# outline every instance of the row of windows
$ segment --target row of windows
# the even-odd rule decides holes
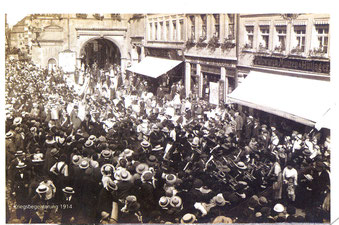
[[[182,19],[178,19],[180,20],[172,19],[174,20],[158,21],[150,22],[148,27],[149,33],[149,40],[153,40],[172,41],[183,41],[184,39],[184,30],[185,32],[184,25],[184,20]]]
[[[263,25],[259,27],[258,40],[258,44],[257,46],[259,50],[269,50],[269,44],[272,37],[274,43],[271,50],[276,51],[282,52],[286,51],[287,47],[287,42],[286,44],[287,36],[287,25],[275,26],[275,31],[273,35],[270,34],[270,27],[267,25]],[[315,25],[314,27],[315,35],[309,35],[312,37],[310,50],[315,51],[326,54],[328,53],[329,26],[328,24],[324,24],[320,25]],[[291,44],[290,49],[291,53],[297,52],[300,53],[305,53],[306,35],[306,25],[294,25],[290,36]],[[247,49],[254,49],[254,25],[248,25],[244,27],[246,32],[245,39],[246,42],[244,47]]]
[[[220,14],[214,14],[210,15],[204,14],[200,14],[198,15],[191,15],[187,17],[188,26],[187,39],[195,40],[200,39],[206,40],[209,32],[211,37],[213,36],[220,39],[220,34],[223,29],[226,37],[234,37],[235,18],[233,14],[227,14],[227,22],[222,23]],[[184,18],[181,19],[172,19],[161,21],[162,20],[154,21],[150,21],[148,24],[148,40],[171,41],[185,41],[185,35]],[[225,26],[223,28],[221,24]],[[210,17],[210,19],[207,18]]]

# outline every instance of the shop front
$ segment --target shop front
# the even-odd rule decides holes
[[[217,105],[221,102],[227,102],[227,97],[230,92],[234,89],[235,85],[235,61],[219,59],[214,59],[199,57],[193,57],[185,56],[186,66],[186,80],[190,82],[186,82],[186,95],[191,95],[195,99],[203,99],[213,104]]]

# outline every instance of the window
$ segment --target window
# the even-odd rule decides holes
[[[260,39],[259,49],[263,50],[267,50],[269,46],[269,26],[260,26],[261,40]]]
[[[191,16],[189,17],[190,19],[191,33],[191,39],[194,40],[195,40],[195,16]]]
[[[227,14],[228,18],[228,34],[229,38],[233,38],[235,37],[234,35],[235,19],[234,14]]]
[[[303,52],[305,51],[305,42],[306,26],[304,25],[300,25],[302,26],[294,26],[294,31],[296,39],[295,38],[296,42],[295,49],[292,49],[292,51]]]
[[[220,18],[219,14],[213,14],[214,24],[214,36],[218,38],[219,38],[220,34],[219,36],[220,28]]]
[[[167,37],[166,38],[168,42],[170,39],[170,34],[171,34],[170,30],[170,26],[169,21],[166,21],[166,33]]]
[[[155,36],[154,40],[158,40],[158,23],[156,22],[154,23],[155,29],[155,35],[153,36]]]
[[[201,15],[202,24],[202,28],[201,37],[204,39],[206,39],[207,35],[207,16],[205,15]]]
[[[177,40],[177,31],[176,20],[174,20],[172,21],[173,27],[173,34],[172,39],[173,41]]]
[[[165,31],[163,24],[165,23],[161,22],[159,24],[160,35],[160,39],[163,40],[165,40],[165,34],[164,29]]]
[[[277,41],[274,49],[276,51],[285,51],[286,49],[286,26],[276,26]]]
[[[327,53],[328,51],[328,40],[329,30],[329,26],[328,24],[326,25],[316,25],[317,36],[318,44],[318,50],[322,52],[323,53]]]
[[[252,49],[253,47],[253,40],[254,30],[254,26],[246,26],[246,37],[245,37],[246,39],[245,48]]]
[[[179,19],[180,29],[180,36],[179,40],[183,40],[184,38],[185,31],[184,26],[184,21],[182,18],[180,21]]]
[[[149,32],[148,33],[149,35],[148,39],[151,40],[152,40],[153,36],[151,35],[153,35],[152,28],[153,30],[152,23],[149,23],[148,30],[149,28]]]

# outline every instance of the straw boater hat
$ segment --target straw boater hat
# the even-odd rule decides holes
[[[215,198],[215,202],[217,206],[224,206],[226,203],[226,201],[222,195],[223,194],[218,194]]]
[[[200,141],[198,137],[194,137],[192,143],[191,141],[191,146],[194,147],[199,147],[199,143]]]
[[[79,166],[80,168],[85,170],[86,169],[89,167],[89,164],[87,160],[82,160]]]
[[[213,221],[212,223],[215,224],[223,223],[224,224],[232,224],[233,222],[231,218],[223,216],[217,216]]]
[[[22,117],[16,117],[13,121],[13,125],[20,125],[22,121]]]
[[[129,181],[133,178],[132,177],[129,171],[128,172],[125,168],[121,168],[123,169],[117,170],[114,174],[114,178],[117,180],[125,181]]]
[[[81,161],[81,156],[77,155],[73,155],[72,159],[72,163],[75,165],[79,165]]]
[[[280,213],[284,211],[285,209],[285,208],[282,204],[278,203],[274,206],[273,210],[278,213]]]
[[[159,205],[162,207],[167,207],[168,206],[170,202],[170,198],[166,196],[162,196],[159,200]]]
[[[36,192],[40,194],[45,193],[48,191],[48,187],[46,186],[47,185],[41,184],[37,187]]]
[[[245,163],[241,162],[237,162],[239,163],[235,164],[238,168],[242,170],[247,169],[247,165],[246,167]]]
[[[25,163],[21,162],[19,162],[17,166],[16,167],[16,168],[21,169],[26,167],[27,165]]]
[[[101,214],[101,218],[100,223],[101,223],[108,218],[109,218],[110,214],[105,211],[102,211]]]
[[[140,163],[136,168],[136,172],[141,175],[141,174],[149,169],[149,166],[148,165],[144,163]]]
[[[141,142],[141,146],[145,148],[149,147],[150,145],[150,143],[148,141],[144,140]]]
[[[101,174],[104,175],[110,174],[113,175],[115,171],[115,169],[113,165],[111,164],[104,164],[101,168]]]
[[[172,198],[171,196],[170,204],[172,207],[177,208],[181,207],[182,205],[182,199],[178,196],[173,196]]]
[[[6,138],[8,139],[14,136],[14,135],[13,131],[10,131],[6,133]]]
[[[112,152],[110,150],[106,149],[107,150],[102,150],[101,155],[105,158],[110,158],[112,156]]]
[[[180,223],[185,224],[189,224],[193,223],[197,220],[195,215],[190,213],[185,214],[182,218],[181,217]]]
[[[126,149],[118,156],[123,157],[131,157],[133,155],[134,151],[129,149]]]
[[[16,152],[15,155],[16,156],[22,156],[26,154],[22,151],[20,150]]]
[[[98,138],[94,135],[90,135],[88,138],[88,140],[92,140],[90,141],[95,142],[97,139]]]
[[[66,187],[62,189],[63,192],[69,194],[74,194],[75,192],[73,188],[71,187]]]
[[[160,145],[155,146],[152,150],[153,151],[158,151],[163,150],[163,147]]]
[[[88,148],[92,146],[93,146],[94,142],[91,140],[87,140],[84,145],[86,145],[84,146]]]
[[[175,175],[173,174],[168,174],[166,177],[166,183],[170,185],[171,185],[175,184],[177,179]]]

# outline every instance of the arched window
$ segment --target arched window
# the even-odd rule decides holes
[[[57,63],[55,59],[54,58],[50,58],[48,61],[48,69],[49,71],[53,70],[54,71],[56,69],[57,65]]]

